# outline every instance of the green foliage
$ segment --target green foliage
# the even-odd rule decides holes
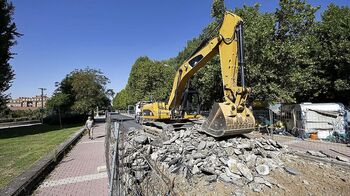
[[[240,16],[244,22],[244,40],[246,83],[253,91],[249,101],[256,100],[271,102],[283,102],[288,103],[309,101],[318,102],[329,101],[342,102],[350,105],[350,65],[350,9],[346,7],[341,7],[331,4],[322,15],[322,20],[318,22],[314,18],[319,7],[314,7],[303,0],[279,0],[279,6],[274,13],[261,12],[259,4],[234,9],[234,13]],[[164,92],[160,97],[164,98],[170,91],[174,76],[164,77],[163,84],[151,85],[154,75],[150,74],[150,66],[160,62],[150,60],[146,57],[140,57],[134,65],[124,92],[118,93],[116,97],[124,109],[127,104],[132,104],[147,97],[155,92]],[[191,79],[191,87],[197,90],[202,100],[201,105],[208,110],[214,101],[220,101],[223,95],[219,57],[215,57]],[[225,6],[223,0],[214,0],[211,14],[215,20],[206,26],[200,35],[187,42],[186,47],[175,57],[164,62],[176,69],[189,58],[201,43],[218,34],[218,27],[225,11]]]
[[[219,20],[223,19],[224,14],[226,9],[225,6],[224,0],[213,0],[213,2],[211,12],[211,16],[216,19]]]
[[[61,81],[60,86],[56,90],[52,98],[48,102],[48,108],[55,109],[59,107],[64,111],[73,111],[81,114],[85,114],[92,113],[95,108],[98,107],[101,109],[106,109],[110,106],[110,101],[108,98],[108,94],[110,93],[105,87],[109,80],[108,78],[104,76],[102,72],[94,69],[87,68],[85,69],[78,69],[73,71],[69,74]]]
[[[121,90],[121,91],[117,93],[113,100],[113,107],[116,109],[127,109],[128,105],[131,104],[131,103],[127,94],[127,91],[124,89]]]
[[[315,35],[315,31],[317,23],[315,21],[315,14],[319,7],[313,7],[304,1],[298,0],[280,0],[280,8],[275,12],[276,22],[276,33],[273,40],[272,49],[273,52],[271,57],[275,59],[272,66],[279,71],[279,77],[277,81],[280,88],[284,90],[283,96],[277,94],[281,100],[277,101],[290,102],[311,101],[317,99],[318,95],[323,91],[322,87],[326,81],[322,78],[321,78],[319,73],[321,70],[317,69],[315,61],[311,58],[317,49],[317,44]]]
[[[47,110],[61,110],[63,112],[68,110],[69,108],[67,104],[68,102],[69,104],[69,95],[66,94],[61,92],[57,92],[48,100],[47,101],[46,106]]]
[[[252,99],[267,100],[269,101],[276,100],[276,94],[281,94],[279,86],[277,79],[278,79],[276,70],[271,69],[271,65],[275,59],[273,57],[271,42],[273,42],[273,37],[275,33],[274,27],[275,25],[275,16],[271,13],[262,13],[258,10],[261,5],[257,4],[252,7],[245,6],[242,8],[236,9],[235,12],[237,15],[241,16],[244,22],[244,34],[245,68],[247,85],[253,88],[253,93],[250,98]]]
[[[315,55],[315,59],[318,63],[318,68],[323,70],[322,76],[328,81],[324,88],[325,93],[322,94],[322,100],[333,100],[340,101],[349,105],[350,105],[350,33],[350,11],[349,7],[340,7],[333,4],[330,4],[327,9],[322,15],[322,21],[319,23],[317,31],[317,41],[319,45],[318,55]]]
[[[10,51],[11,47],[16,44],[15,38],[21,36],[17,31],[16,25],[13,21],[12,15],[13,17],[14,8],[13,4],[5,0],[0,0],[0,110],[4,110],[6,106],[5,106],[8,95],[5,94],[5,91],[9,89],[11,85],[11,81],[14,79],[14,74],[11,66],[8,61],[15,55]]]
[[[133,105],[141,100],[148,100],[151,98],[159,101],[164,100],[168,97],[170,92],[175,71],[173,67],[168,65],[168,62],[154,61],[146,57],[139,57],[135,62],[131,70],[126,88],[119,92],[115,97],[113,103],[115,109],[126,109],[128,105],[132,104]]]
[[[40,119],[41,115],[40,111],[39,109],[29,110],[11,110],[7,109],[3,111],[2,110],[2,115],[0,119],[0,122],[11,122],[15,120],[17,121],[32,120],[36,120]]]

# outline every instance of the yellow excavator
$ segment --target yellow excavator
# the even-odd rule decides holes
[[[219,35],[213,38],[207,42],[201,47],[186,61],[181,65],[177,71],[174,79],[173,86],[168,102],[155,102],[143,105],[141,109],[141,116],[142,122],[155,121],[177,121],[186,120],[198,117],[198,114],[192,114],[184,110],[187,100],[186,100],[189,83],[192,76],[210,60],[219,53],[220,60],[224,94],[224,102],[220,103],[214,103],[208,117],[202,126],[204,132],[214,137],[220,137],[248,133],[254,130],[255,126],[255,119],[252,113],[246,105],[246,100],[252,89],[245,87],[244,74],[243,37],[243,22],[240,17],[230,12],[226,12],[219,31]],[[240,71],[241,87],[237,83],[240,67]]]

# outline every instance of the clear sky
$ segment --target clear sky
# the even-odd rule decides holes
[[[126,85],[130,69],[137,57],[146,55],[153,59],[161,60],[176,56],[185,46],[187,41],[200,34],[203,28],[211,21],[210,12],[212,0],[91,0],[12,0],[16,8],[14,18],[19,32],[25,35],[18,39],[18,43],[11,51],[18,54],[10,61],[16,75],[9,92],[14,99],[20,96],[33,96],[39,94],[39,87],[47,88],[46,94],[50,96],[55,88],[54,83],[61,81],[71,70],[88,67],[99,69],[112,81],[108,86],[117,92]],[[261,4],[261,11],[275,11],[278,5],[278,0],[265,1],[253,0],[240,1],[234,0],[226,0],[226,7],[232,9],[246,5],[252,5],[257,2]],[[338,0],[334,1],[328,0],[308,0],[313,5],[321,5],[321,12],[332,2],[338,5],[350,5],[350,0]]]

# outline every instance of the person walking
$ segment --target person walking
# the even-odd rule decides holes
[[[86,129],[88,130],[89,138],[89,139],[93,140],[93,130],[94,122],[90,116],[89,116],[85,124]]]

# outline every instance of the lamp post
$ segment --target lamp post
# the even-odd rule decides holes
[[[58,104],[57,107],[58,111],[58,115],[59,119],[60,129],[62,129],[62,124],[61,113],[60,108],[61,104]],[[61,83],[59,82],[55,82],[56,92],[60,93],[61,91],[60,87]]]
[[[43,125],[43,115],[44,109],[43,102],[44,90],[45,92],[46,88],[39,88],[41,91],[41,122]]]

